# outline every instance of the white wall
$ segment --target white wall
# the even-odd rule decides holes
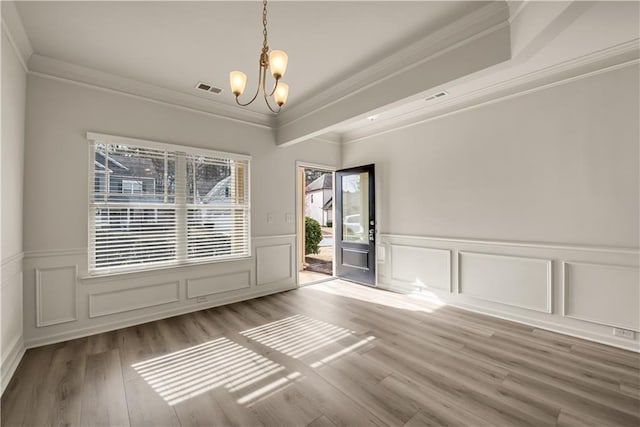
[[[22,316],[23,294],[22,272],[23,250],[22,240],[23,220],[23,170],[25,115],[26,73],[19,61],[18,57],[3,28],[1,45],[2,57],[1,95],[2,109],[2,126],[0,153],[1,162],[0,185],[1,225],[0,234],[1,238],[0,295],[0,338],[1,388],[3,391],[24,352]]]
[[[631,65],[549,88],[344,145],[343,167],[375,163],[380,245],[379,285],[412,291],[422,283],[446,301],[474,309],[622,346],[638,348],[638,338],[631,342],[612,337],[612,325],[640,331],[640,296],[638,278],[639,214],[639,94],[638,65]]]
[[[276,148],[271,130],[113,92],[30,74],[27,93],[27,125],[25,159],[25,337],[28,346],[36,345],[152,319],[295,287],[295,222],[285,222],[287,212],[295,219],[295,162],[299,160],[331,165],[339,165],[339,145],[313,141],[288,148]],[[251,155],[252,259],[100,278],[87,278],[87,251],[88,143],[85,136],[87,131],[139,138]],[[203,296],[207,301],[198,303],[197,296]],[[267,223],[267,214],[272,214],[273,222]]]

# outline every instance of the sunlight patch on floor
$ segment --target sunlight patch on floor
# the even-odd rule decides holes
[[[223,387],[230,392],[237,392],[277,374],[281,375],[284,367],[226,338],[222,337],[208,342],[132,365],[145,381],[171,406],[213,389]],[[252,398],[240,398],[247,401],[254,399],[262,393],[266,393],[278,388],[283,379],[289,380],[287,375],[249,393]]]
[[[437,294],[426,289],[425,285],[418,278],[410,286],[415,289],[413,292],[403,294],[390,292],[382,289],[373,289],[357,285],[342,281],[332,281],[308,286],[305,290],[318,291],[343,297],[356,299],[365,302],[405,310],[429,313],[433,313],[447,304],[439,298]]]
[[[353,331],[302,315],[298,314],[284,319],[240,332],[240,334],[291,357],[298,359],[308,354],[345,338],[355,336]]]

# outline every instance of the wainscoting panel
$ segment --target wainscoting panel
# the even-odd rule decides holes
[[[250,271],[243,271],[241,272],[197,278],[187,280],[187,298],[193,298],[236,290],[250,287]]]
[[[77,265],[68,265],[55,267],[41,268],[35,270],[37,327],[41,327],[75,321],[78,319],[77,299],[77,285],[78,269]]]
[[[157,284],[129,289],[91,294],[89,297],[89,318],[115,314],[144,308],[156,306],[179,301],[179,288],[180,282],[174,282]]]
[[[280,244],[278,245],[261,246],[256,248],[256,259],[257,285],[263,285],[271,283],[293,279],[292,244]]]
[[[552,262],[549,260],[490,254],[466,252],[460,252],[458,264],[459,274],[459,292],[476,298],[526,309],[550,313],[552,309],[551,299],[552,295]]]
[[[430,289],[439,289],[451,292],[452,281],[451,280],[451,251],[447,250],[427,248],[414,246],[396,245],[390,245],[391,253],[391,280],[403,282],[417,289],[425,288]]]
[[[563,262],[564,307],[563,314],[568,317],[601,324],[628,329],[640,332],[640,273],[637,267],[590,263]]]
[[[6,388],[25,351],[23,336],[23,274],[22,270],[23,254],[19,253],[3,259],[0,265],[0,325],[1,329],[0,340],[0,394]]]
[[[377,245],[386,251],[386,257],[378,257],[378,287],[392,291],[417,294],[442,303],[490,315],[635,351],[640,353],[640,303],[639,248],[588,246],[520,241],[516,242],[453,237],[406,235],[381,233]],[[443,289],[446,253],[450,254],[450,280],[452,293]],[[614,326],[639,332],[632,338],[619,337],[613,334]],[[418,280],[431,286],[414,286]]]

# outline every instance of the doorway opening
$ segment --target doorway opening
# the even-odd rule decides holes
[[[297,164],[297,184],[298,204],[297,209],[298,269],[298,284],[302,286],[334,278],[334,256],[335,252],[334,225],[334,172],[331,168],[306,164]]]

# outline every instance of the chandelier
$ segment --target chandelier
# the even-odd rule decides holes
[[[264,0],[262,21],[263,27],[263,45],[259,60],[258,84],[256,92],[252,99],[244,104],[240,102],[239,97],[244,92],[247,80],[247,75],[241,71],[234,71],[230,72],[230,84],[232,92],[235,95],[236,103],[241,106],[246,106],[255,101],[262,89],[264,99],[270,111],[278,113],[287,100],[289,88],[287,84],[280,81],[285,72],[287,67],[288,57],[285,52],[278,50],[273,50],[269,53],[269,48],[267,42],[267,0]],[[272,91],[268,92],[266,86],[266,80],[267,69],[268,67],[275,81]],[[271,96],[278,107],[276,109],[268,102]]]

